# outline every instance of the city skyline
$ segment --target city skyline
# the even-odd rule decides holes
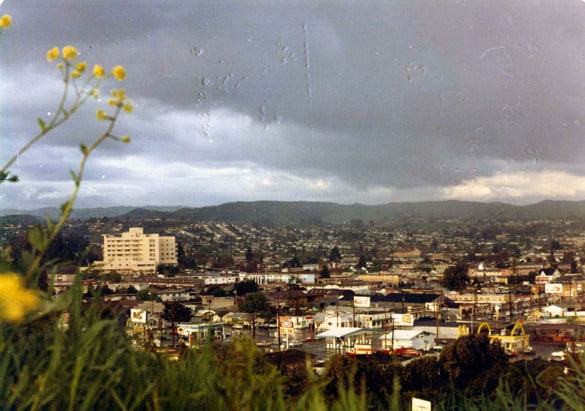
[[[2,36],[0,107],[3,116],[2,163],[36,133],[36,117],[49,118],[61,86],[55,65],[45,61],[45,52],[53,46],[76,45],[82,60],[126,67],[128,77],[124,85],[135,106],[134,113],[121,119],[116,129],[132,137],[131,145],[108,143],[92,156],[77,205],[83,207],[156,204],[200,207],[236,201],[294,200],[373,204],[450,199],[525,204],[547,199],[585,200],[584,128],[585,87],[584,2],[442,2],[413,1],[408,3],[368,2],[262,2],[250,1],[145,3],[136,1],[123,3],[62,1],[52,5],[36,1],[26,5],[8,0],[0,10],[13,16],[13,25]],[[3,208],[31,208],[59,205],[74,188],[68,172],[80,161],[79,143],[87,143],[98,130],[94,115],[97,105],[90,105],[65,127],[57,129],[19,160],[11,170],[21,178],[17,184],[4,184],[0,199]]]

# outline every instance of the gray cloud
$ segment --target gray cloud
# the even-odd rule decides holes
[[[83,201],[114,204],[177,203],[198,205],[240,199],[318,199],[345,202],[379,202],[465,197],[471,188],[503,181],[502,173],[531,175],[540,191],[482,190],[484,200],[509,199],[516,201],[548,197],[543,182],[554,175],[568,184],[583,177],[585,84],[584,22],[585,2],[430,2],[421,0],[406,2],[238,2],[164,2],[63,1],[49,5],[44,2],[5,2],[1,11],[12,14],[15,23],[2,38],[4,60],[2,96],[5,129],[0,141],[8,150],[0,154],[2,160],[35,131],[35,118],[51,110],[58,85],[52,64],[43,61],[46,50],[54,45],[76,44],[83,59],[109,66],[124,64],[130,76],[124,86],[137,105],[135,113],[119,122],[118,129],[134,138],[129,147],[109,142],[97,154],[87,173],[87,182],[95,191],[84,193]],[[66,192],[56,182],[67,180],[67,168],[74,168],[78,157],[65,152],[99,132],[92,106],[23,159],[14,171],[27,180],[28,197],[47,203]],[[6,202],[25,202],[13,187],[4,196]],[[56,185],[33,191],[34,180]],[[107,191],[114,187],[127,187],[111,197]]]

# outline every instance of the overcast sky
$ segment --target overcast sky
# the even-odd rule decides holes
[[[45,51],[54,46],[76,45],[82,60],[110,67],[121,63],[129,74],[124,86],[135,104],[135,111],[118,122],[116,133],[133,137],[130,145],[108,141],[91,158],[77,206],[140,205],[202,206],[242,200],[302,200],[373,204],[392,202],[452,199],[528,203],[546,199],[585,200],[585,2],[579,0],[339,1],[58,0],[4,0],[0,14],[12,14],[13,24],[0,39],[0,160],[4,161],[37,132],[36,117],[50,118],[62,86],[53,63],[46,62]],[[94,115],[101,103],[90,102],[86,111],[45,138],[12,168],[21,182],[0,186],[0,208],[31,208],[61,204],[73,187],[68,170],[78,168],[80,143],[89,143],[101,128]],[[106,83],[102,93],[119,84]]]

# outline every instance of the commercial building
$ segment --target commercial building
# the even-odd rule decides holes
[[[175,237],[171,236],[161,236],[158,234],[144,234],[143,228],[133,227],[129,231],[118,235],[103,235],[103,261],[97,263],[99,269],[104,271],[113,270],[120,272],[129,272],[133,273],[144,272],[155,272],[158,265],[163,265],[176,266],[178,263]]]

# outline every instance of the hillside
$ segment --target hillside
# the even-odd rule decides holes
[[[392,221],[402,219],[458,219],[505,220],[524,220],[585,218],[585,201],[576,202],[547,200],[539,203],[523,206],[500,203],[489,203],[458,201],[440,201],[401,203],[390,203],[382,205],[373,205],[353,204],[347,205],[324,202],[288,202],[270,201],[236,202],[196,208],[162,207],[146,207],[142,208],[130,207],[89,208],[74,210],[73,217],[83,219],[94,217],[117,217],[129,221],[139,221],[147,219],[163,219],[194,222],[205,221],[278,223],[333,223],[337,224],[359,219],[365,222]],[[42,217],[48,213],[53,216],[57,215],[57,209],[40,209],[16,213],[12,210],[12,214],[27,214],[37,217]]]

